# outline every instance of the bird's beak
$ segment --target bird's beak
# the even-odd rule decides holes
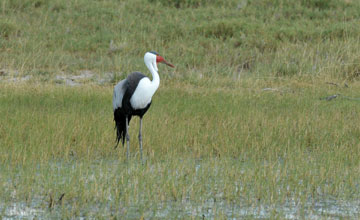
[[[164,60],[161,62],[173,68],[176,67],[174,65],[170,63],[165,60]]]
[[[164,63],[165,64],[173,68],[175,67],[175,66],[168,62],[161,56],[158,55],[156,58],[156,62]]]

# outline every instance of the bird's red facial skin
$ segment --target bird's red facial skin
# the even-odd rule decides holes
[[[159,63],[163,63],[173,68],[176,67],[170,63],[169,63],[162,57],[158,55],[156,58],[156,62]]]
[[[157,55],[156,60],[157,63],[165,61],[164,60],[164,58],[160,56],[158,56]]]

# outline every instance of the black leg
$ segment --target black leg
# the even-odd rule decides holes
[[[140,157],[142,163],[143,161],[143,153],[142,138],[142,117],[140,117],[140,123],[139,134],[138,139],[139,137],[140,152]]]

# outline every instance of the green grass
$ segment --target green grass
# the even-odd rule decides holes
[[[6,206],[18,201],[45,211],[45,216],[91,216],[95,217],[126,216],[130,218],[153,217],[165,207],[170,206],[168,216],[201,216],[203,211],[195,211],[191,214],[183,211],[186,204],[196,207],[215,199],[215,216],[222,218],[226,216],[242,217],[226,210],[224,204],[238,204],[242,207],[256,207],[262,205],[283,205],[292,200],[301,205],[298,215],[308,210],[307,203],[327,198],[350,201],[359,197],[359,143],[359,101],[340,98],[332,102],[318,99],[338,92],[347,97],[355,97],[360,87],[356,82],[348,88],[341,88],[326,84],[318,84],[308,79],[292,80],[277,82],[246,80],[242,82],[225,81],[196,86],[171,80],[165,80],[154,98],[154,103],[144,120],[144,145],[145,165],[140,165],[137,137],[138,119],[131,122],[131,160],[126,164],[125,148],[113,149],[115,134],[112,118],[111,99],[112,87],[102,87],[86,86],[77,88],[32,85],[1,85],[0,129],[1,195]],[[279,88],[284,92],[262,91],[266,87]],[[283,213],[271,213],[271,217],[284,217]],[[62,202],[56,200],[65,192]]]
[[[145,70],[141,57],[145,51],[156,50],[175,64],[177,77],[186,80],[200,76],[211,77],[235,77],[246,74],[261,76],[328,75],[351,80],[359,76],[359,39],[360,29],[358,23],[360,13],[360,2],[352,0],[309,0],[295,1],[287,0],[219,1],[188,0],[169,1],[165,0],[105,1],[89,1],[85,0],[71,1],[56,0],[52,1],[36,0],[24,2],[20,0],[4,0],[0,5],[0,68],[14,70],[22,74],[32,74],[46,79],[60,73],[77,73],[81,70],[88,69],[100,75],[105,72],[114,72],[120,78],[133,70]],[[110,41],[114,42],[115,52],[109,52]]]

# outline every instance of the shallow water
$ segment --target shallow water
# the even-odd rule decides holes
[[[176,202],[167,202],[152,208],[146,212],[141,212],[142,208],[134,206],[125,208],[117,211],[108,209],[110,215],[119,216],[125,216],[128,218],[140,218],[142,213],[144,214],[145,218],[166,218],[175,217],[177,218],[196,217],[208,219],[212,219],[220,215],[228,219],[251,218],[262,219],[276,216],[287,219],[318,219],[326,217],[328,219],[341,219],[345,218],[356,219],[360,217],[360,200],[354,201],[341,201],[327,198],[319,201],[308,201],[303,207],[294,201],[288,201],[283,205],[265,206],[267,205],[247,206],[243,206],[240,204],[228,203],[224,201],[214,202],[216,201],[208,201],[202,204],[195,204],[190,201]],[[22,202],[17,203],[13,203],[7,206],[0,204],[0,210],[2,210],[2,219],[31,219],[36,218],[43,219],[51,217],[61,217],[61,211],[55,209],[51,211],[47,208],[41,208],[39,205],[42,201],[34,201],[28,205]],[[87,208],[94,213],[100,210],[94,205]]]
[[[38,209],[30,207],[24,203],[14,203],[6,207],[3,205],[2,209],[5,209],[2,214],[2,219],[32,219],[36,217],[45,217],[44,214],[45,214],[45,210]]]
[[[360,199],[350,200],[341,200],[324,195],[317,199],[309,198],[304,202],[293,199],[289,199],[282,204],[266,205],[259,202],[250,206],[246,201],[230,202],[223,199],[220,192],[215,201],[214,199],[205,199],[203,203],[195,202],[188,198],[178,201],[155,202],[149,201],[141,201],[141,204],[127,206],[121,203],[119,208],[114,208],[114,198],[110,197],[107,202],[101,201],[94,203],[82,204],[76,215],[79,219],[86,219],[89,217],[99,216],[104,218],[108,218],[112,216],[117,216],[129,219],[139,219],[143,215],[145,219],[156,218],[161,218],[165,219],[176,218],[187,218],[192,217],[208,219],[213,219],[220,216],[229,219],[253,218],[258,219],[278,218],[285,219],[319,219],[323,218],[330,219],[358,219],[360,216]],[[11,197],[10,201],[6,202],[0,200],[0,216],[3,219],[31,219],[35,218],[39,219],[62,218],[64,215],[63,211],[70,213],[72,212],[72,203],[64,204],[64,206],[56,203],[52,209],[49,208],[49,198],[47,193],[45,197],[40,196],[33,198],[27,202],[16,200],[16,192],[11,186],[11,180],[9,180],[8,187]],[[70,170],[75,170],[77,165],[73,163],[54,163],[49,166],[53,173],[63,169]],[[117,161],[105,161],[106,165],[101,174],[109,172],[122,164]],[[195,173],[199,174],[202,168],[200,160],[193,164]],[[132,173],[137,166],[130,166],[127,172]],[[86,178],[90,181],[95,176],[90,172]],[[90,169],[103,166],[93,163]],[[156,166],[151,166],[149,170],[157,170]],[[220,171],[215,168],[214,172]],[[64,177],[66,182],[68,177]]]
[[[360,216],[360,201],[349,202],[347,201],[339,201],[328,199],[314,202],[308,202],[304,208],[292,201],[288,202],[281,206],[267,206],[263,205],[255,206],[243,206],[240,204],[229,204],[225,202],[219,202],[209,201],[204,204],[198,205],[189,202],[176,205],[170,203],[155,212],[155,217],[166,218],[171,213],[179,218],[187,216],[191,216],[202,217],[208,219],[212,219],[219,215],[224,216],[228,219],[234,219],[250,217],[253,218],[269,218],[276,214],[286,219],[297,219],[301,218],[310,219],[318,219],[324,217],[336,219],[349,218],[356,218]]]

